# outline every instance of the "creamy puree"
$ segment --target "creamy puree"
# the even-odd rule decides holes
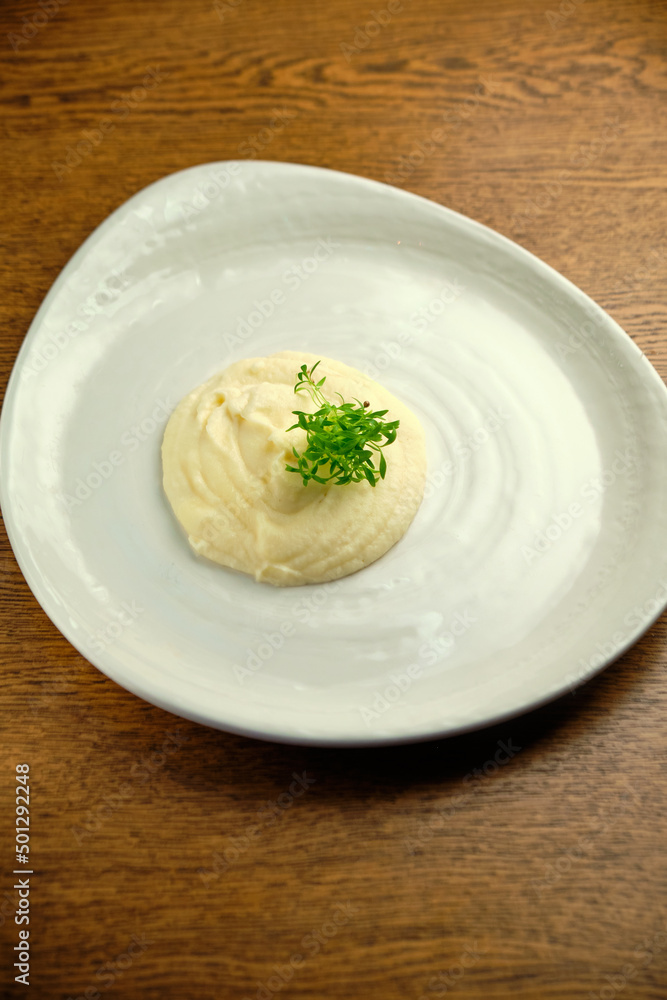
[[[339,402],[336,391],[347,401],[368,400],[372,409],[388,409],[386,420],[400,419],[396,440],[383,450],[387,463],[386,478],[373,487],[366,481],[342,485],[310,483],[305,487],[300,475],[286,471],[286,463],[295,464],[291,448],[306,449],[306,434],[300,429],[286,431],[296,420],[292,410],[311,412],[318,408],[306,392],[294,394],[297,372],[304,362],[310,369],[319,357],[285,350],[269,357],[240,360],[199,386],[181,401],[167,424],[162,447],[164,490],[194,552],[223,565],[253,576],[258,581],[284,586],[326,582],[351,574],[378,559],[404,535],[421,502],[425,485],[426,461],[423,431],[416,416],[390,393],[356,369],[323,357],[316,377],[327,376],[322,391],[330,402]]]

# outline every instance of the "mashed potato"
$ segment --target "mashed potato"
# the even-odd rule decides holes
[[[322,392],[334,403],[337,391],[347,400],[369,400],[372,409],[389,409],[385,420],[401,420],[396,440],[384,450],[387,463],[386,478],[373,487],[366,481],[342,485],[310,483],[305,487],[299,475],[285,471],[286,462],[294,463],[292,448],[305,449],[306,435],[301,429],[286,431],[295,421],[292,410],[314,411],[317,407],[306,393],[293,393],[297,373],[302,363],[312,367],[319,356],[285,350],[269,357],[240,360],[198,387],[182,400],[167,423],[162,449],[164,491],[195,552],[224,566],[252,575],[256,580],[282,586],[322,583],[353,573],[378,559],[404,535],[422,501],[427,465],[422,427],[414,414],[387,391],[360,372],[337,361],[322,358],[317,377],[327,376]]]

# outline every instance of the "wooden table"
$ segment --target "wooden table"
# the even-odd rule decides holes
[[[665,759],[667,620],[664,616],[635,648],[584,689],[542,710],[478,734],[425,745],[360,752],[278,746],[231,736],[177,719],[120,689],[80,656],[48,621],[20,574],[3,533],[1,558],[3,718],[2,827],[2,996],[200,1000],[366,998],[611,998],[667,998],[667,891]],[[0,365],[4,387],[27,327],[55,277],[88,234],[130,195],[164,175],[200,162],[252,156],[320,165],[392,182],[465,213],[517,240],[580,286],[616,318],[665,378],[667,374],[667,203],[667,9],[664,2],[462,0],[327,0],[218,0],[5,1],[1,10],[4,140]],[[15,764],[31,765],[32,864],[30,988],[12,982],[16,892],[12,887]],[[264,807],[259,833],[246,834]]]

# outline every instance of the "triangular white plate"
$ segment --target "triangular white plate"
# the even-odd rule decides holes
[[[172,712],[221,729],[284,742],[355,745],[427,739],[469,730],[524,712],[571,689],[620,655],[649,627],[667,603],[667,390],[653,368],[622,329],[584,293],[518,245],[469,219],[420,197],[356,176],[298,165],[264,162],[204,164],[164,178],[133,197],[98,228],[64,268],[36,316],[17,360],[6,397],[0,430],[2,505],[12,546],[35,597],[66,638],[99,669],[132,692]],[[424,503],[404,539],[369,568],[330,586],[278,590],[194,557],[167,504],[161,488],[160,444],[168,414],[184,394],[232,361],[284,349],[316,352],[368,371],[417,412],[428,434],[429,480]]]

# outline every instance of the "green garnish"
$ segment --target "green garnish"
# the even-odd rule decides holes
[[[337,486],[366,479],[374,488],[379,478],[385,479],[386,461],[381,449],[395,441],[399,421],[383,421],[388,410],[370,411],[370,402],[345,402],[339,392],[340,405],[330,403],[320,390],[327,377],[315,383],[313,375],[320,362],[319,360],[310,371],[304,363],[298,373],[294,393],[307,392],[319,407],[314,413],[292,411],[298,419],[287,431],[300,428],[306,431],[308,447],[301,454],[293,447],[293,454],[297,461],[297,466],[286,465],[286,470],[301,474],[304,486],[311,480],[324,484],[333,481]],[[375,452],[380,456],[377,470],[374,464]]]

